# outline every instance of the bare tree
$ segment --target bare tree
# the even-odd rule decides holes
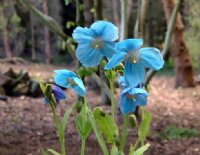
[[[4,11],[4,1],[2,0],[0,2],[1,6],[0,7],[0,17],[2,20],[1,19],[2,24],[1,22],[1,26],[0,28],[2,32],[2,36],[3,44],[7,59],[8,58],[12,58],[12,52],[9,42],[8,29],[7,24],[8,22],[5,16]]]
[[[85,22],[85,26],[89,27],[92,23],[94,19],[94,16],[91,10],[94,6],[94,1],[92,0],[83,0],[84,4],[84,12]]]
[[[186,45],[185,39],[184,36],[184,26],[181,17],[180,13],[178,13],[176,20],[174,32],[173,37],[173,46],[172,50],[173,52],[171,54],[174,60],[175,64],[176,78],[176,82],[175,86],[177,87],[181,86],[182,87],[190,87],[195,85],[194,82],[193,75],[193,70],[189,54],[189,51]],[[170,18],[174,7],[176,3],[176,0],[162,0],[165,14],[167,22],[169,25]]]
[[[45,46],[45,52],[47,57],[46,62],[47,64],[48,62],[48,64],[52,62],[51,47],[51,45],[50,38],[51,40],[50,36],[50,32],[47,26],[44,27],[44,32]],[[43,3],[43,8],[45,15],[49,16],[47,15],[49,15],[48,4],[47,0],[44,0]]]

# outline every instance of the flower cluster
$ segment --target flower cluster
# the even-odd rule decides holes
[[[140,48],[143,44],[143,39],[128,39],[117,43],[113,42],[118,39],[118,30],[116,26],[109,22],[103,21],[97,21],[88,28],[77,27],[73,33],[73,38],[77,41],[78,45],[76,52],[76,56],[83,66],[88,67],[94,67],[99,65],[104,56],[108,59],[108,63],[106,65],[104,69],[109,70],[124,62],[125,66],[124,71],[124,77],[119,77],[119,82],[122,87],[120,103],[120,109],[123,114],[127,114],[135,111],[136,106],[142,105],[146,105],[147,99],[148,94],[143,87],[143,85],[145,78],[145,71],[147,67],[154,70],[158,70],[163,67],[164,61],[160,51],[156,48],[149,47],[145,48]],[[56,81],[60,79],[55,78]]]

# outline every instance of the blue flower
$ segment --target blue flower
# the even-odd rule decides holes
[[[67,70],[63,69],[61,70],[55,70],[54,72],[56,73],[54,77],[55,83],[60,86],[67,88],[72,88],[75,92],[81,96],[85,96],[86,94],[86,90],[82,81],[79,76],[77,76],[74,72]]]
[[[141,47],[143,43],[143,39],[128,39],[118,43],[116,46],[116,50],[119,51],[110,59],[108,63],[105,67],[106,70],[112,69],[123,61],[125,61],[125,79],[128,85],[134,87],[141,83],[143,83],[145,78],[145,68],[150,68],[154,70],[158,70],[163,67],[164,63],[163,57],[162,56],[160,52],[157,48],[153,48],[149,47],[145,48],[139,48]]]
[[[59,86],[53,85],[51,86],[52,90],[52,93],[54,96],[56,100],[57,105],[60,101],[61,100],[66,99],[65,91],[60,88]],[[47,98],[45,98],[45,104],[48,104],[49,103]]]
[[[118,79],[118,81],[119,85],[123,88],[128,88],[129,87],[126,82],[124,76],[120,76]],[[141,83],[139,84],[134,88],[143,88],[144,87],[144,83]]]
[[[77,27],[72,34],[74,39],[75,39],[78,44],[78,46],[76,50],[76,56],[83,66],[88,67],[94,67],[98,65],[104,56],[108,58],[110,58],[116,53],[114,41],[118,39],[118,29],[116,26],[109,22],[103,21],[98,21],[94,23],[93,23],[90,28]]]
[[[121,93],[120,104],[120,109],[123,115],[133,112],[135,112],[137,106],[145,106],[147,103],[147,98],[149,94],[143,89],[141,88],[133,88],[127,87],[129,88],[123,88]]]

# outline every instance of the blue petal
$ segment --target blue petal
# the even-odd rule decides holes
[[[50,104],[49,103],[47,98],[44,98],[44,104],[46,105]]]
[[[123,88],[126,87],[126,84],[124,76],[120,76],[118,79],[118,81],[119,85],[123,87]]]
[[[156,48],[152,48],[148,47],[150,48],[142,48],[140,49],[141,57],[143,65],[147,68],[152,68],[150,69],[158,70],[163,67],[164,63],[163,57],[160,52],[161,51]]]
[[[128,53],[123,52],[119,52],[115,54],[109,61],[104,68],[104,69],[108,70],[113,68],[120,64],[125,58],[127,54]]]
[[[96,67],[98,64],[99,66],[99,64],[103,57],[100,52],[99,50],[94,49],[90,47],[87,48],[83,48],[86,46],[83,44],[79,44],[76,51],[76,56],[80,62],[81,62],[83,66],[88,67]]]
[[[93,39],[94,35],[93,31],[87,28],[77,27],[73,32],[73,34],[72,35],[75,40],[79,43],[85,43],[91,41]]]
[[[135,95],[135,97],[136,95],[135,104],[140,105],[146,105],[147,103],[147,96],[149,96],[149,95],[145,89],[141,88],[130,88],[132,89],[128,90],[128,93],[132,95]]]
[[[133,95],[136,94],[143,94],[147,96],[149,95],[145,89],[141,88],[130,88],[132,89],[128,90],[128,93]]]
[[[67,77],[71,78],[76,76],[77,75],[73,72],[69,70],[63,69],[59,69],[61,70],[55,70],[53,71],[57,74],[61,74],[66,76]]]
[[[70,71],[66,70],[55,70],[54,72],[57,74],[54,76],[54,80],[57,85],[67,88],[71,88],[71,86],[68,82],[67,79],[70,78],[77,76],[76,75],[76,74]]]
[[[136,103],[139,107],[139,104],[141,106],[145,106],[147,103],[147,96],[149,95],[143,94],[137,94],[136,97]]]
[[[126,95],[127,94],[123,94],[122,96],[121,94],[120,103],[120,109],[121,111],[124,115],[132,112],[135,112],[136,106],[137,106],[133,100],[128,98]]]
[[[104,47],[101,51],[101,53],[102,55],[108,57],[106,58],[110,58],[117,52],[115,48],[116,44],[116,43],[109,41],[105,41],[104,43]]]
[[[127,62],[125,64],[125,71],[124,76],[127,83],[130,87],[135,87],[139,84],[144,82],[145,74],[145,70],[144,66],[140,63],[136,63],[134,64]]]
[[[65,91],[60,88],[59,86],[53,85],[52,86],[52,92],[57,100],[66,99]]]
[[[94,23],[93,23],[90,28],[95,32],[97,37],[101,37],[106,41],[114,41],[118,39],[118,28],[113,24],[109,22],[105,21],[98,21]]]
[[[84,85],[82,81],[79,77],[75,77],[74,80],[77,85],[78,86],[75,86],[72,88],[75,92],[81,96],[85,96],[86,94],[86,90]]]
[[[128,39],[120,42],[116,45],[116,49],[121,52],[126,52],[135,51],[139,49],[143,44],[143,39]]]

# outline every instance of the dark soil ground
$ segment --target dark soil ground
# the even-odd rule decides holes
[[[177,139],[163,139],[161,135],[166,126],[173,125],[180,127],[194,128],[200,131],[200,85],[193,88],[181,89],[183,88],[175,89],[173,88],[174,84],[174,77],[156,77],[151,81],[150,88],[150,93],[149,102],[147,108],[153,114],[153,121],[151,129],[151,134],[148,139],[148,142],[152,145],[146,155],[200,155],[200,136]],[[8,97],[8,101],[0,101],[0,155],[40,155],[42,149],[52,148],[58,150],[59,150],[59,143],[52,117],[52,114],[49,107],[43,104],[43,98],[37,98],[37,99],[24,96],[19,97]],[[77,133],[73,119],[75,118],[71,116],[68,124],[68,129],[66,133],[66,146],[70,155],[80,155],[80,138]],[[0,64],[0,71],[2,72],[10,67],[14,68],[16,70],[24,69],[28,70],[31,75],[40,74],[42,78],[47,78],[53,75],[53,67],[44,65],[17,65],[17,66],[5,64]],[[88,137],[86,149],[86,155],[101,155],[102,153],[93,134]],[[61,117],[67,108],[76,100],[76,95],[71,90],[67,90],[68,99],[57,106],[57,112]],[[108,111],[109,106],[104,105],[101,101],[98,91],[88,91],[88,99],[93,107],[96,106],[101,106]],[[134,143],[137,136],[136,130],[128,129],[128,144]],[[116,116],[118,125],[122,125],[122,118],[120,112],[118,111]],[[119,99],[119,89],[116,92],[116,99]],[[126,147],[127,151],[130,147]]]

